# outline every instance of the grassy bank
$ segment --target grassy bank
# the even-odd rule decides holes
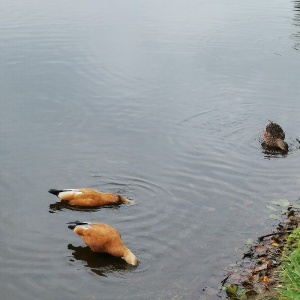
[[[252,244],[248,252],[244,254],[243,260],[233,267],[226,279],[226,291],[228,299],[237,300],[245,300],[249,299],[258,300],[300,300],[300,213],[299,208],[295,209],[290,204],[283,215],[285,216],[272,233],[259,237],[257,241]]]
[[[278,300],[289,300],[300,299],[300,227],[294,229],[292,233],[288,236],[287,243],[284,249],[282,257],[282,264],[279,278],[278,289]]]

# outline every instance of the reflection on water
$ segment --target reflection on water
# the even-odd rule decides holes
[[[282,151],[275,149],[271,149],[264,143],[266,142],[261,141],[262,151],[263,154],[266,159],[277,158],[285,158],[293,152],[300,149],[300,143],[297,138],[295,141],[290,141],[292,142],[287,143],[289,148],[288,147],[289,151],[288,152]]]
[[[53,203],[49,205],[49,212],[52,213],[56,213],[54,212],[65,210],[65,209],[78,211],[89,212],[94,212],[101,209],[108,209],[106,208],[113,209],[118,209],[122,204],[105,205],[99,206],[88,207],[81,206],[71,205],[66,201],[62,201],[54,203]]]
[[[262,148],[262,153],[263,153],[265,158],[267,159],[276,158],[283,158],[287,157],[288,153],[289,152],[284,151],[280,151],[275,149],[271,149],[263,142],[262,144],[261,142]]]
[[[72,256],[74,259],[70,259],[71,262],[75,260],[84,262],[84,266],[89,268],[92,272],[98,275],[107,277],[110,273],[117,272],[122,274],[126,271],[134,270],[136,268],[127,264],[123,259],[114,257],[108,254],[103,254],[92,252],[89,247],[75,246],[69,243],[68,249],[72,251]]]

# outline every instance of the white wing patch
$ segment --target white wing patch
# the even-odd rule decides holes
[[[78,227],[79,228],[87,229],[91,228],[90,224],[92,223],[88,223],[88,224],[81,225],[77,225],[76,228]]]
[[[65,191],[64,189],[62,193],[61,191],[58,195],[58,197],[62,199],[67,198],[71,196],[74,196],[78,194],[82,194],[82,192],[80,190],[76,189],[65,189]]]
[[[71,192],[78,193],[83,193],[78,189],[63,189],[64,192],[73,191]]]

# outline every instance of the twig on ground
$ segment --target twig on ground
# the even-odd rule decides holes
[[[277,235],[289,233],[293,232],[290,230],[286,230],[288,231],[281,231],[265,235],[258,237],[258,240],[261,241],[266,237]]]

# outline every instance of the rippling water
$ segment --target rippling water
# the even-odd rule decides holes
[[[48,3],[32,0],[28,2],[14,1],[2,5],[0,23],[0,91],[0,149],[1,167],[0,286],[3,299],[216,299],[218,288],[228,266],[241,258],[247,240],[265,233],[273,224],[267,217],[270,213],[266,207],[270,201],[285,198],[293,202],[299,198],[300,127],[299,80],[299,2],[276,1],[271,3],[230,1],[224,4],[214,1],[167,1],[158,3],[151,1],[92,1],[88,2],[54,1]],[[131,269],[122,260],[92,253],[65,224],[78,219],[84,221],[96,221],[108,223],[118,228],[126,244],[139,257],[140,265]],[[90,187],[121,194],[133,200],[136,204],[80,210],[63,204],[46,192],[51,188],[73,188]],[[269,120],[277,122],[286,130],[286,140],[292,150],[286,155],[265,152],[260,145],[260,133]]]

